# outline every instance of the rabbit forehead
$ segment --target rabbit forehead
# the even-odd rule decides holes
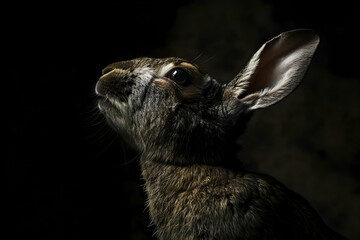
[[[184,59],[176,57],[162,58],[157,58],[141,57],[139,58],[132,59],[130,60],[126,60],[109,64],[107,67],[111,67],[115,68],[126,69],[139,68],[137,67],[145,66],[154,68],[158,68],[168,64],[173,63],[176,65],[182,62],[188,62]]]

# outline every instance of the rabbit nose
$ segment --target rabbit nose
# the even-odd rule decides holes
[[[99,80],[96,84],[95,88],[95,92],[97,96],[104,97],[105,97],[105,94],[101,84]]]

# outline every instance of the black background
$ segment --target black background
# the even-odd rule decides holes
[[[5,72],[3,79],[3,115],[7,122],[4,132],[11,132],[5,139],[7,152],[3,162],[3,175],[5,179],[4,204],[6,228],[11,234],[10,239],[35,236],[39,239],[60,239],[97,237],[103,239],[151,239],[154,230],[149,221],[136,152],[128,149],[120,138],[109,128],[97,110],[94,87],[103,67],[112,62],[143,56],[161,57],[172,56],[199,58],[199,65],[214,72],[215,76],[224,76],[223,81],[237,73],[262,43],[282,32],[296,28],[312,28],[320,33],[321,43],[309,72],[301,87],[286,101],[256,114],[242,141],[244,149],[240,156],[250,168],[273,175],[309,200],[332,227],[352,239],[359,239],[360,160],[359,141],[360,100],[359,95],[359,19],[356,5],[346,1],[322,4],[303,1],[182,1],[121,1],[78,4],[11,4],[3,7],[3,41]]]

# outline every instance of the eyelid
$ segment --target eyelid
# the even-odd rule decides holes
[[[197,66],[187,62],[181,62],[181,63],[176,66],[179,66],[184,67],[195,73],[200,73],[200,72]]]
[[[159,76],[161,77],[165,77],[169,72],[170,71],[175,67],[173,66],[177,66],[173,63],[169,63],[171,64],[168,64],[161,68],[159,72]]]

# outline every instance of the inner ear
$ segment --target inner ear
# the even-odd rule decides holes
[[[267,42],[264,47],[259,56],[259,61],[257,66],[249,81],[246,91],[242,97],[268,88],[273,88],[279,84],[279,80],[288,78],[280,78],[280,76],[284,76],[296,63],[297,58],[310,56],[305,52],[310,51],[304,47],[312,43],[317,35],[315,36],[313,32],[309,31],[291,31],[282,34]]]
[[[267,42],[256,52],[247,65],[232,81],[224,86],[223,99],[239,99],[241,103],[245,104],[249,110],[253,110],[270,106],[278,102],[291,93],[298,85],[304,76],[311,61],[311,59],[319,43],[319,37],[314,31],[305,29],[292,30],[294,31],[285,32]]]

